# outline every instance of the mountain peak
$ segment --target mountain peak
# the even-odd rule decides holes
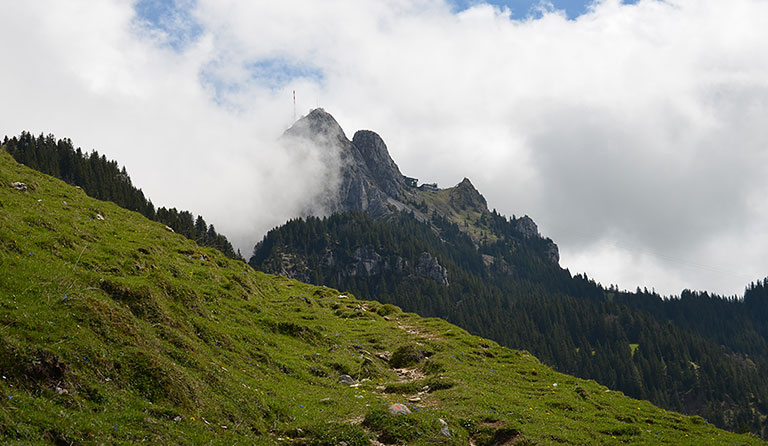
[[[481,212],[487,211],[487,204],[486,200],[474,186],[469,179],[465,177],[457,186],[450,191],[451,203],[455,206],[467,208],[466,207],[475,209]]]
[[[476,189],[471,182],[469,178],[466,177],[456,186],[462,188],[467,188],[471,190],[477,191]]]
[[[372,176],[381,189],[388,195],[395,198],[399,196],[401,191],[405,184],[405,180],[398,167],[389,154],[386,144],[378,134],[372,131],[366,130],[361,130],[356,132],[353,138],[352,143],[358,150]]]
[[[298,120],[285,132],[284,136],[291,136],[302,137],[314,140],[322,138],[326,138],[332,141],[336,139],[346,140],[346,136],[342,128],[333,116],[322,108],[317,108],[310,111],[307,115],[302,117]]]

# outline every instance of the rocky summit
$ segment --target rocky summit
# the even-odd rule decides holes
[[[355,211],[361,211],[378,220],[386,219],[395,213],[405,211],[413,214],[420,221],[428,222],[434,218],[442,218],[456,224],[479,245],[496,238],[493,229],[486,224],[490,214],[486,200],[467,177],[454,187],[442,189],[435,183],[423,183],[419,186],[418,179],[404,176],[390,155],[386,143],[378,134],[370,130],[358,130],[350,142],[342,128],[332,115],[321,108],[317,108],[298,120],[283,136],[283,141],[288,147],[308,145],[320,152],[326,168],[332,171],[331,177],[338,180],[328,186],[332,188],[323,210],[328,214]],[[530,217],[526,216],[516,221],[516,226],[525,238],[542,238],[536,225]],[[547,238],[546,258],[556,265],[559,260],[558,247]]]
[[[289,148],[298,144],[309,144],[322,153],[327,169],[335,170],[333,177],[338,178],[337,187],[326,204],[328,213],[351,211],[362,211],[374,217],[381,217],[397,209],[403,209],[407,206],[400,201],[405,187],[405,180],[394,161],[390,157],[384,141],[373,131],[358,131],[351,142],[337,122],[329,113],[318,107],[299,120],[283,135],[283,141]]]

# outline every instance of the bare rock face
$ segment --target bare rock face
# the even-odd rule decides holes
[[[548,239],[548,244],[544,254],[545,254],[545,258],[554,264],[559,264],[559,249],[557,245],[552,241]]]
[[[462,209],[473,209],[482,212],[487,210],[487,204],[486,200],[472,184],[468,178],[464,178],[462,182],[452,189],[450,193],[450,202],[455,208]]]
[[[423,252],[420,256],[416,268],[417,273],[423,277],[430,279],[442,285],[449,285],[447,269],[441,265],[439,263],[437,259],[427,252]]]
[[[525,215],[525,216],[521,218],[516,220],[516,228],[525,238],[529,238],[540,237],[540,235],[537,226],[533,220],[529,216]]]
[[[382,272],[382,257],[370,246],[364,246],[356,248],[352,255],[354,262],[346,266],[346,276],[360,276],[369,277],[377,275]]]
[[[289,146],[301,144],[312,146],[322,152],[320,158],[332,172],[331,177],[337,179],[336,190],[331,191],[330,199],[322,205],[327,213],[350,211],[361,211],[378,218],[388,214],[393,204],[396,206],[405,186],[405,181],[397,166],[390,156],[383,140],[374,132],[365,130],[357,132],[351,142],[335,119],[322,109],[318,108],[296,122],[283,136],[284,143]]]
[[[402,189],[406,186],[404,177],[395,163],[390,156],[386,145],[380,136],[374,132],[367,130],[362,130],[355,133],[352,143],[359,152],[364,161],[372,179],[375,183],[383,192],[391,197],[396,198],[400,196]]]

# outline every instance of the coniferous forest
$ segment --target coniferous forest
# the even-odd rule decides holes
[[[195,217],[191,212],[174,208],[156,208],[150,200],[145,197],[141,189],[134,187],[125,167],[120,168],[115,160],[110,160],[96,151],[86,153],[79,148],[75,149],[70,139],[57,139],[52,135],[35,137],[26,131],[18,137],[4,138],[2,146],[16,161],[39,171],[63,180],[70,184],[81,187],[89,196],[102,200],[112,201],[122,207],[140,213],[149,219],[163,223],[175,231],[195,241],[200,245],[217,249],[230,258],[243,260],[242,256],[233,247],[224,235],[218,233],[212,224],[208,224],[202,216]]]
[[[621,291],[613,286],[606,288],[583,275],[574,275],[545,259],[543,239],[522,237],[511,220],[492,212],[489,217],[495,233],[505,235],[476,248],[472,241],[454,225],[434,215],[430,225],[418,221],[406,212],[381,223],[359,213],[336,214],[326,218],[297,219],[269,232],[255,248],[250,263],[257,269],[291,275],[310,282],[343,289],[363,298],[373,298],[425,316],[437,316],[512,348],[528,350],[543,361],[561,371],[598,382],[636,398],[647,399],[663,407],[703,416],[707,421],[734,431],[752,431],[764,437],[768,429],[768,379],[768,279],[748,285],[742,299],[689,291],[667,299],[649,290]],[[448,284],[440,284],[418,270],[423,253],[429,253],[447,270]]]

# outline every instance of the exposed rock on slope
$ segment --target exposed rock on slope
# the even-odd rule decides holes
[[[454,208],[479,210],[487,212],[487,203],[485,199],[473,185],[468,178],[464,178],[456,187],[450,189],[450,203]]]
[[[298,144],[309,144],[319,151],[326,168],[335,171],[336,184],[331,184],[330,197],[325,204],[327,213],[350,211],[362,211],[374,217],[381,217],[395,210],[405,208],[405,204],[399,201],[405,186],[405,181],[397,166],[390,157],[383,141],[376,133],[369,131],[358,131],[351,142],[333,117],[322,109],[318,108],[299,120],[284,134],[283,141],[289,147]]]
[[[419,258],[417,268],[417,272],[422,276],[436,282],[441,285],[449,285],[447,269],[440,264],[437,258],[434,257],[427,252],[423,252]]]

